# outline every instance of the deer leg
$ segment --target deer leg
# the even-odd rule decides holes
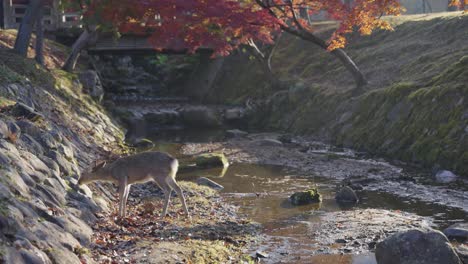
[[[187,217],[190,218],[191,218],[188,210],[183,192],[179,185],[178,185],[174,179],[170,178],[168,181],[168,185],[169,184],[171,188],[173,188],[181,200],[183,208]]]
[[[169,203],[172,192],[172,189],[170,188],[168,188],[164,190],[165,194],[165,201],[163,209],[161,216],[161,218],[164,218],[166,216]]]
[[[125,217],[125,213],[126,197],[125,192],[126,194],[127,184],[127,178],[123,176],[119,182],[119,218],[121,218],[121,219]]]
[[[126,211],[127,206],[127,202],[131,186],[130,184],[125,187],[125,188],[123,200],[123,217],[127,216],[126,215],[127,209]]]
[[[123,207],[125,194],[125,190],[126,186],[121,183],[120,182],[119,187],[119,218],[123,218],[124,217],[123,212],[124,212]]]

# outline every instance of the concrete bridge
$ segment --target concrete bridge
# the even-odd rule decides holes
[[[88,48],[88,52],[95,54],[97,53],[101,54],[106,53],[118,54],[119,53],[144,53],[155,52],[165,54],[186,54],[188,50],[184,49],[177,49],[169,48],[161,50],[156,50],[153,46],[148,39],[148,36],[124,35],[117,39],[113,38],[114,37],[107,35],[103,35],[105,36],[100,36],[95,45]],[[208,47],[198,49],[198,52],[210,53],[213,51]],[[176,46],[180,46],[174,40],[174,45],[168,45],[171,47]]]

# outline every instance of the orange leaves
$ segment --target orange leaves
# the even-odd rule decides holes
[[[464,7],[468,6],[468,0],[450,0],[450,1],[449,5],[451,6],[455,6],[459,8],[461,10],[466,11],[466,8]]]
[[[356,29],[362,35],[369,35],[376,29],[392,30],[391,24],[381,19],[381,16],[386,15],[398,15],[402,12],[402,8],[397,0],[355,0],[353,5],[345,9],[342,14],[335,14],[339,23],[340,23],[339,27],[330,38],[328,50],[332,50],[338,48],[342,48],[346,43],[346,35]]]
[[[346,43],[346,34],[350,33],[356,30],[361,34],[366,35],[370,34],[376,29],[391,29],[390,24],[380,19],[382,15],[398,15],[402,10],[398,0],[353,0],[351,5],[346,4],[341,0],[270,0],[257,0],[257,2],[269,11],[270,15],[275,16],[279,21],[279,25],[284,28],[290,29],[293,31],[304,31],[312,32],[313,29],[307,24],[308,20],[304,18],[304,14],[323,16],[324,13],[329,19],[334,20],[339,24],[337,28],[328,41],[328,50],[345,47]]]
[[[329,44],[327,50],[331,51],[335,49],[342,48],[344,48],[347,42],[345,37],[342,35],[338,34],[335,32],[330,39]]]

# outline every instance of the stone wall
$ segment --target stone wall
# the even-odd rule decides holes
[[[93,263],[86,248],[91,241],[92,230],[90,226],[96,221],[96,213],[109,210],[108,202],[112,199],[110,192],[92,191],[86,186],[77,186],[77,179],[80,172],[88,168],[97,157],[105,152],[118,149],[123,137],[122,131],[106,114],[103,108],[88,95],[81,93],[82,88],[76,76],[57,70],[52,70],[43,76],[49,83],[38,83],[24,79],[14,83],[0,82],[0,259],[7,263]],[[25,60],[18,57],[18,61]]]

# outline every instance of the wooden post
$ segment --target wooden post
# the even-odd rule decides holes
[[[12,0],[4,0],[2,4],[3,6],[3,10],[4,18],[3,16],[4,28],[6,29],[14,27],[14,23],[12,5]]]

